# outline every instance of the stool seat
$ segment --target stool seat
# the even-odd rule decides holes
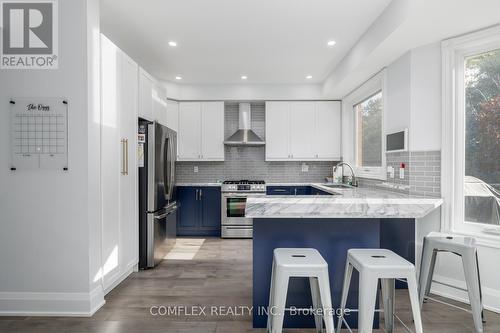
[[[274,256],[275,264],[279,266],[291,268],[323,268],[328,267],[327,263],[316,249],[308,248],[278,248],[274,250]]]
[[[433,245],[437,249],[443,248],[442,250],[450,252],[461,252],[465,250],[476,249],[476,242],[475,238],[471,237],[463,236],[458,236],[438,233],[436,232],[432,232],[426,236],[426,241]]]
[[[348,252],[348,256],[352,265],[359,271],[367,270],[379,272],[378,273],[386,271],[391,275],[397,274],[400,271],[414,271],[414,265],[405,259],[391,251],[386,249],[350,249]]]

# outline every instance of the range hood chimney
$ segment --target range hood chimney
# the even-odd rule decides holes
[[[239,103],[239,129],[224,142],[225,145],[234,146],[260,146],[265,145],[265,142],[256,134],[252,131],[251,126],[251,108],[250,103]]]

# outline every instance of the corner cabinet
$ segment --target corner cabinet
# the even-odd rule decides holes
[[[104,203],[101,208],[102,224],[102,239],[101,276],[95,278],[102,278],[105,291],[109,291],[131,273],[134,267],[138,262],[138,202],[136,149],[137,145],[138,89],[138,78],[139,68],[137,64],[107,38],[101,34],[101,170],[101,201]]]
[[[341,111],[340,102],[332,101],[310,101],[284,102],[266,102],[266,161],[337,161],[341,159]]]
[[[179,102],[178,156],[178,161],[224,161],[224,102]]]
[[[220,237],[221,227],[221,188],[214,186],[195,187],[187,186],[177,187],[177,201],[179,205],[177,231],[177,236],[215,236]]]

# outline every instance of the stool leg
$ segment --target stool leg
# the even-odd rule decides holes
[[[318,282],[323,313],[323,318],[325,323],[326,331],[328,333],[334,333],[333,312],[331,297],[330,284],[329,280],[328,271],[319,274],[318,278]]]
[[[271,321],[271,325],[272,333],[282,333],[283,323],[285,312],[287,293],[289,280],[289,276],[277,268],[275,271],[275,286],[273,296],[273,300],[274,308],[269,311],[273,311],[269,314],[272,316]]]
[[[395,288],[395,279],[381,279],[382,291],[382,295],[384,306],[385,331],[385,333],[392,333],[394,329],[394,310]]]
[[[376,300],[378,285],[378,278],[366,273],[360,272],[359,289],[358,301],[359,305],[358,320],[358,333],[368,333],[372,332],[374,319],[374,315]]]
[[[271,276],[270,289],[269,302],[268,307],[267,326],[267,331],[265,332],[269,333],[272,332],[271,321],[272,317],[270,312],[273,307],[274,307],[274,289],[275,269],[275,264],[273,259]]]
[[[430,266],[429,269],[429,275],[427,281],[426,287],[425,289],[425,293],[424,297],[428,297],[430,294],[435,267],[436,260],[437,256],[437,252],[435,249],[432,253]]]
[[[319,285],[318,278],[314,277],[310,277],[309,280],[311,292],[313,308],[314,308],[314,314],[316,331],[317,333],[321,333],[323,326],[322,320],[322,316],[318,314],[318,310],[322,308],[321,300],[319,295]]]
[[[469,251],[463,254],[462,259],[464,268],[465,278],[469,295],[470,302],[473,316],[474,324],[476,333],[483,333],[482,314],[482,308],[480,290],[479,285],[478,272],[476,260],[476,255],[475,251]]]
[[[412,271],[409,276],[406,277],[412,310],[416,333],[423,333],[423,329],[421,317],[420,306],[418,292],[418,288],[416,280],[415,271]]]
[[[353,267],[349,262],[346,262],[346,263],[343,286],[340,307],[340,313],[338,314],[337,333],[341,332],[342,323],[343,325],[342,318],[344,317],[344,313],[349,289],[352,275]]]
[[[482,322],[484,323],[486,322],[484,318],[484,311],[483,298],[481,282],[479,266],[478,256],[477,249],[476,252],[476,256],[475,254],[476,260],[476,264],[478,275],[479,288],[481,304],[482,313],[481,314],[482,318]]]
[[[430,289],[434,267],[435,262],[436,258],[436,251],[428,245],[426,240],[424,237],[424,242],[421,263],[420,269],[419,284],[420,287],[419,290],[420,295],[419,300],[420,306],[422,306],[425,297]]]

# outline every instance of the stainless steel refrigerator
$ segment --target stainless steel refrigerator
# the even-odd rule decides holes
[[[175,183],[175,167],[177,140],[176,132],[156,122],[139,119],[138,141],[139,188],[139,269],[145,269],[154,267],[162,260],[175,243],[176,237],[176,231],[177,209]]]

